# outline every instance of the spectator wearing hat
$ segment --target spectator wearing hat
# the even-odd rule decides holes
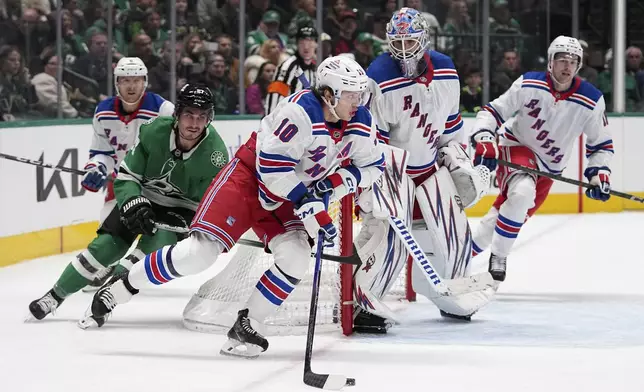
[[[367,69],[375,57],[374,48],[374,37],[369,33],[364,32],[358,34],[355,42],[355,46],[354,50],[350,52],[345,54],[345,55],[349,56],[365,69]]]
[[[316,81],[316,65],[315,61],[316,55],[318,34],[314,27],[306,26],[300,28],[296,35],[297,49],[296,53],[285,60],[277,69],[275,79],[268,87],[268,94],[266,100],[266,107],[265,114],[267,115],[271,113],[282,99],[304,88],[302,82],[298,76],[301,72],[311,85],[315,87]]]
[[[505,35],[505,37],[493,37],[491,40],[492,47],[497,52],[510,48],[516,48],[520,54],[523,53],[523,49],[524,45],[523,40],[520,36],[522,34],[520,24],[512,17],[507,0],[495,0],[491,2],[492,9],[490,21],[490,34],[496,34]]]
[[[345,53],[349,53],[353,51],[355,47],[354,44],[354,39],[356,38],[357,24],[357,16],[355,12],[351,10],[346,10],[340,14],[339,18],[340,26],[340,31],[334,42],[334,55],[339,55]]]
[[[58,84],[56,76],[60,63],[58,57],[54,55],[46,55],[43,60],[44,71],[36,75],[32,78],[31,83],[34,87],[38,100],[37,107],[46,115],[52,117],[56,116],[58,105]],[[78,111],[71,105],[68,93],[63,85],[61,92],[60,101],[64,118],[74,118],[78,116]]]
[[[283,50],[285,49],[289,38],[284,34],[279,32],[281,18],[278,12],[270,9],[269,11],[265,12],[260,23],[259,24],[257,29],[249,33],[246,42],[247,55],[253,55],[258,54],[261,46],[264,42],[270,39],[276,40],[281,46]]]
[[[316,0],[297,0],[296,5],[297,11],[291,20],[287,30],[288,35],[290,38],[295,37],[298,33],[300,28],[305,27],[311,27],[315,26],[316,6]]]

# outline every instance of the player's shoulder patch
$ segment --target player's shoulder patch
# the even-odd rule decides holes
[[[221,151],[219,150],[215,150],[211,153],[210,158],[210,160],[213,165],[214,166],[218,168],[222,168],[228,163],[226,155]]]
[[[389,53],[383,53],[375,58],[371,63],[367,69],[367,76],[379,84],[394,79],[402,77],[402,73],[399,66]]]

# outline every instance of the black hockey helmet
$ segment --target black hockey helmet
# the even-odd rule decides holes
[[[178,95],[175,107],[174,116],[175,118],[179,116],[184,109],[188,107],[206,110],[209,114],[209,123],[214,118],[214,98],[212,92],[207,86],[190,83],[183,86]]]
[[[309,23],[304,23],[303,25],[299,26],[297,32],[295,36],[296,40],[308,38],[312,38],[313,40],[317,40],[318,36],[318,33],[314,25],[313,25]]]

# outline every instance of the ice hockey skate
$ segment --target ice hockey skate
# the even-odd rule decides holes
[[[45,318],[49,313],[54,313],[56,309],[64,300],[64,299],[55,294],[53,290],[49,290],[45,295],[38,299],[31,302],[29,308],[30,313],[27,317],[25,321],[30,321],[41,320]]]
[[[489,272],[495,281],[504,282],[506,275],[506,263],[507,257],[501,257],[491,254],[489,262]]]
[[[86,313],[85,317],[78,322],[78,326],[83,329],[94,327],[102,327],[109,317],[114,308],[119,304],[127,303],[138,291],[130,286],[126,280],[127,275],[119,275],[113,277],[102,287],[95,293],[90,307]]]
[[[251,326],[251,320],[248,316],[249,309],[243,309],[238,312],[238,316],[236,322],[227,334],[229,340],[221,347],[220,354],[225,355],[252,358],[257,358],[261,352],[267,351],[269,345],[268,341],[258,332]]]

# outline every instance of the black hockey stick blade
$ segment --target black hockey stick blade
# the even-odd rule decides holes
[[[303,381],[306,385],[322,389],[331,390],[340,390],[346,386],[355,386],[355,378],[348,378],[341,375],[318,374],[313,372],[309,369],[310,370],[304,372]]]

